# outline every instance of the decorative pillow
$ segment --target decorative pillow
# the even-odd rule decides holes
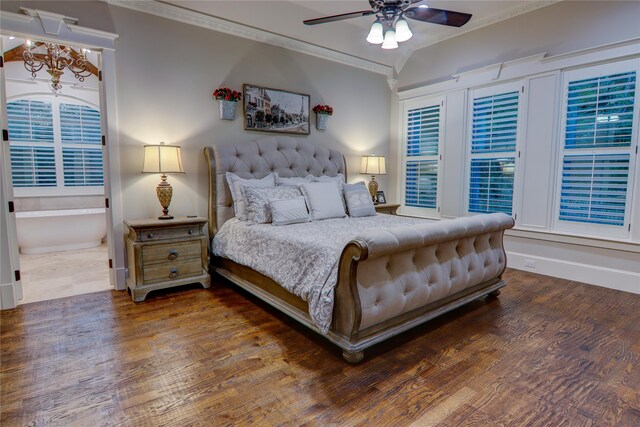
[[[313,182],[300,184],[300,189],[305,197],[312,221],[331,218],[342,218],[346,216],[343,199],[334,182]]]
[[[305,177],[281,177],[276,174],[276,185],[278,186],[285,185],[292,186],[296,186],[303,183],[311,181],[313,176],[312,175],[308,175]]]
[[[258,188],[264,188],[275,187],[275,174],[272,173],[260,179],[247,179],[241,178],[230,172],[226,172],[226,177],[231,193],[234,206],[235,216],[240,220],[246,221],[248,218],[244,196],[240,186],[248,186]]]
[[[333,177],[325,175],[319,176],[311,176],[312,182],[334,182],[336,185],[340,193],[340,196],[342,199],[343,208],[346,212],[347,208],[346,204],[344,198],[343,186],[342,186],[345,181],[343,174],[340,173]]]
[[[302,196],[290,199],[272,200],[268,203],[271,211],[273,225],[284,225],[308,222],[310,219],[305,200],[306,199]]]
[[[296,187],[286,186],[267,188],[259,188],[242,185],[242,189],[246,203],[247,214],[250,221],[257,224],[272,223],[272,217],[269,205],[270,200],[290,199],[302,196],[301,195],[300,189]]]
[[[347,184],[343,184],[344,196],[348,210],[349,216],[356,217],[375,216],[376,213],[370,192],[364,185],[356,184]]]

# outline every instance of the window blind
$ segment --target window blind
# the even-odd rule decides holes
[[[504,158],[472,159],[470,169],[469,208],[469,212],[480,213],[500,212],[512,214],[513,189],[513,185],[515,165],[515,157],[506,157]]]
[[[409,160],[406,164],[405,201],[405,205],[408,206],[432,208],[436,208],[437,198],[438,160],[423,160],[413,161]]]
[[[519,93],[516,91],[506,93],[478,98],[474,99],[473,106],[472,140],[471,153],[492,152],[502,152],[515,150],[517,135]]]
[[[53,187],[57,186],[55,156],[53,147],[39,147],[17,146],[10,146],[10,154],[12,173],[12,181],[14,187]]]
[[[636,71],[603,75],[586,79],[570,80],[566,87],[566,99],[564,145],[561,174],[561,184],[558,219],[563,221],[624,227],[627,208],[627,195],[630,176],[636,82]]]
[[[405,180],[405,202],[405,206],[436,209],[437,205],[438,175],[439,160],[438,154],[440,139],[440,103],[407,110]]]
[[[623,155],[572,155],[564,157],[561,192],[560,219],[567,221],[586,222],[619,226],[624,225],[627,183],[628,179],[630,157],[627,153]]]
[[[61,103],[59,107],[60,117],[61,138],[63,144],[101,144],[100,113],[98,110],[82,105]]]
[[[565,141],[565,148],[569,149],[584,148],[616,147],[630,146],[632,133],[635,87],[635,72],[624,73],[569,82],[566,118]]]
[[[53,143],[54,141],[52,109],[50,102],[37,101],[24,99],[7,103],[8,129],[11,142],[32,142]]]
[[[472,106],[472,120],[470,158],[468,211],[472,213],[484,213],[503,212],[511,215],[513,206],[513,192],[515,169],[515,157],[518,132],[519,99],[520,93],[516,90],[474,98]]]
[[[407,156],[413,156],[438,155],[440,116],[440,105],[433,106],[409,110],[407,116]]]
[[[65,186],[104,186],[103,175],[103,169],[102,150],[99,148],[77,148],[63,148],[63,158],[64,180]]]

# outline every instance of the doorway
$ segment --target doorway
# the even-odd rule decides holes
[[[98,73],[99,53],[78,47],[58,45],[11,35],[2,35],[7,124],[9,136],[11,176],[5,176],[13,190],[13,195],[22,286],[22,298],[19,304],[111,289],[107,237],[107,211],[105,207],[105,187],[108,176],[104,171],[99,82]],[[38,68],[45,58],[58,55],[76,59],[86,58],[84,70],[78,77],[68,70],[61,75],[58,84],[53,78],[54,74],[47,72],[47,66]],[[24,64],[29,57],[34,58],[34,66],[27,69]]]

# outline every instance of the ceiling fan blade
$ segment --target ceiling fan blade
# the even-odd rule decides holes
[[[467,13],[458,12],[439,9],[422,7],[421,6],[408,8],[404,13],[404,15],[409,18],[425,22],[450,26],[459,27],[463,26],[471,19],[472,15]]]
[[[365,10],[367,11],[362,11],[347,13],[319,18],[302,21],[306,25],[313,25],[331,22],[349,19],[362,16],[366,16],[374,14],[375,12],[371,10]]]

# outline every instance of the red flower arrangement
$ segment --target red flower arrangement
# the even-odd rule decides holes
[[[333,114],[333,109],[331,106],[327,105],[317,105],[313,107],[313,111],[317,114],[326,114],[330,116]]]
[[[213,93],[213,97],[217,100],[222,100],[238,102],[242,97],[241,92],[231,90],[230,88],[217,88]]]

